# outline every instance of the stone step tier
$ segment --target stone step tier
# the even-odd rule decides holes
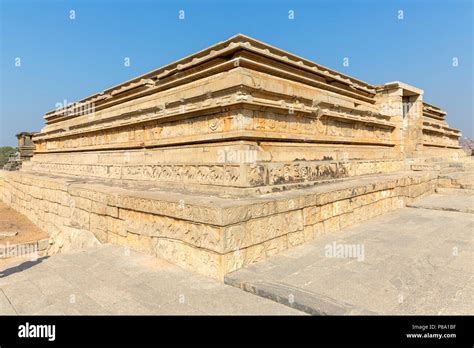
[[[416,198],[434,192],[438,179],[438,173],[431,171],[416,172],[412,171],[347,178],[339,181],[302,189],[251,196],[237,199],[181,191],[155,190],[120,187],[99,179],[85,179],[20,172],[3,172],[1,172],[1,199],[28,218],[50,235],[51,252],[93,245],[97,242],[118,244],[165,259],[182,267],[220,280],[224,279],[225,274],[311,240],[324,233],[336,233],[343,228],[404,206]]]

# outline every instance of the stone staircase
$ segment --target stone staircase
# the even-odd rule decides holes
[[[20,157],[19,152],[16,152],[12,154],[11,153],[7,162],[3,167],[3,170],[13,171],[15,170],[19,170],[21,167],[21,162],[22,164]]]
[[[445,161],[439,162],[436,164],[440,166],[439,180],[439,187],[444,188],[454,188],[474,190],[474,160],[471,155],[470,157],[464,157],[460,160],[455,162],[449,161]]]

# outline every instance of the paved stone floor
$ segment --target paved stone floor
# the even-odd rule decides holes
[[[266,315],[299,315],[303,313],[278,303],[251,294],[202,276],[188,272],[166,262],[116,246],[105,245],[95,249],[40,258],[36,262],[24,259],[20,260],[0,261],[0,314],[87,314],[91,315],[110,314],[204,315],[209,314]]]
[[[213,314],[267,314],[274,315],[319,314],[474,314],[474,214],[467,212],[472,210],[472,195],[467,191],[448,190],[422,199],[406,208],[339,232],[322,236],[313,242],[284,252],[269,259],[229,274],[226,278],[227,285],[181,269],[164,261],[116,246],[105,245],[98,248],[40,258],[35,261],[20,259],[0,260],[0,314],[186,314],[190,315]]]
[[[472,195],[467,195],[462,191],[451,190],[450,194],[436,194],[422,199],[411,208],[405,208],[331,235],[326,235],[308,244],[292,249],[261,262],[229,274],[226,278],[226,283],[312,314],[365,314],[474,314],[474,214],[447,210],[468,211],[473,208]]]

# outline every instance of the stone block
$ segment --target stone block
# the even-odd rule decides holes
[[[75,208],[72,211],[69,223],[68,225],[75,228],[81,229],[85,229],[85,230],[89,229],[90,213],[81,209]]]
[[[46,250],[49,246],[49,238],[45,238],[38,241],[37,248],[38,246],[38,251],[42,251]]]
[[[339,223],[340,229],[343,229],[352,226],[358,222],[355,215],[357,214],[353,212],[349,212],[339,216]]]
[[[288,233],[288,247],[294,247],[303,244],[305,241],[305,234],[304,229],[303,231],[299,231],[293,232]]]
[[[125,227],[125,221],[109,216],[107,216],[107,231],[120,236],[125,237],[127,236],[127,230]]]
[[[151,254],[153,250],[153,246],[151,237],[132,233],[128,233],[127,236],[127,246],[131,249],[140,252]]]
[[[304,223],[305,226],[310,225],[312,225],[321,221],[321,207],[319,206],[311,206],[313,207],[308,207],[303,209]]]
[[[314,239],[315,238],[314,225],[306,225],[308,226],[304,226],[303,235],[304,233],[304,239],[306,242]]]
[[[333,205],[331,202],[320,207],[321,211],[320,210],[321,220],[323,221],[328,219],[332,217],[334,213],[334,210]]]
[[[339,216],[335,216],[328,219],[323,222],[324,229],[324,233],[331,233],[336,232],[340,230],[339,221],[340,221],[340,217]]]
[[[347,199],[343,200],[337,201],[332,204],[333,208],[333,216],[336,216],[349,212],[351,208],[351,205],[349,199]]]

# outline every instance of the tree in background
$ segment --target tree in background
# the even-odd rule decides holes
[[[8,161],[9,155],[15,152],[16,150],[17,149],[9,146],[2,146],[4,147],[0,147],[0,169],[2,168],[4,164]]]

